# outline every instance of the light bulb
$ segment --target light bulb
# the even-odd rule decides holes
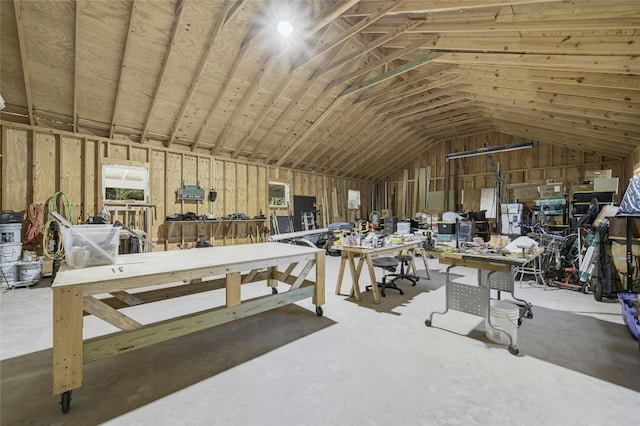
[[[291,23],[288,21],[282,21],[277,24],[277,29],[280,34],[287,37],[291,35],[293,31],[293,27]]]

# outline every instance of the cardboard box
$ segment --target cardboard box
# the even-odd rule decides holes
[[[593,192],[594,188],[592,183],[588,184],[575,184],[571,185],[570,189],[571,193],[572,194],[576,192]]]
[[[627,217],[610,217],[609,220],[609,237],[621,237],[626,238],[627,226]],[[630,224],[633,238],[640,238],[640,218],[630,218]]]
[[[608,170],[597,170],[585,171],[585,179],[584,181],[589,183],[593,183],[596,178],[611,178],[612,176],[612,170],[610,169]]]
[[[611,192],[618,193],[618,188],[619,178],[596,178],[593,182],[594,192]]]
[[[536,199],[539,197],[538,192],[537,186],[527,186],[529,187],[513,188],[513,198],[524,201],[531,201]]]
[[[562,197],[563,195],[564,188],[563,184],[553,183],[555,184],[551,184],[543,186],[538,186],[538,192],[540,198],[555,198]]]

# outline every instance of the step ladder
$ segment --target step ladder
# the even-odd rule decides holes
[[[303,227],[303,230],[307,231],[311,230],[316,229],[314,214],[311,212],[302,212],[301,215],[301,219]]]

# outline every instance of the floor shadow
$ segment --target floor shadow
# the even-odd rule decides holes
[[[362,307],[375,310],[376,312],[387,313],[393,315],[402,315],[396,308],[409,304],[413,298],[420,294],[438,289],[444,285],[445,281],[445,274],[435,271],[430,272],[431,279],[426,279],[426,273],[423,271],[418,271],[418,275],[420,279],[414,287],[409,280],[398,280],[397,285],[405,293],[401,295],[397,290],[391,289],[386,289],[386,297],[380,297],[380,304],[374,303],[372,293],[369,291],[361,291],[361,300],[357,301],[353,296],[348,297],[346,300]],[[453,280],[455,274],[450,274]],[[360,288],[364,290],[364,286]]]
[[[85,425],[99,424],[122,415],[189,386],[214,376],[257,357],[335,324],[335,322],[296,305],[288,305],[277,309],[162,343],[85,365],[83,386],[72,392],[71,410],[66,415],[61,412],[60,396],[52,396],[52,349],[45,350],[1,361],[0,398],[1,413],[0,425],[62,425],[66,424]]]
[[[603,320],[585,315],[533,306],[534,319],[524,319],[517,331],[517,346],[519,350],[518,356],[531,357],[608,382],[639,392],[640,392],[640,381],[638,377],[640,362],[638,343],[631,335],[626,325]],[[465,336],[484,342],[491,347],[508,349],[507,347],[494,343],[486,337],[484,321]],[[446,325],[436,327],[446,330]]]

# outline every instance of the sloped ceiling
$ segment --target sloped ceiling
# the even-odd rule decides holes
[[[357,0],[259,1],[147,0],[1,0],[1,94],[7,106],[0,114],[1,120],[113,138],[125,138],[143,145],[168,147],[286,167],[374,180],[407,161],[397,147],[410,148],[417,156],[443,141],[496,132],[622,159],[640,143],[640,0],[563,1],[417,0],[397,1]],[[287,39],[274,30],[282,18],[291,21],[295,32]]]

